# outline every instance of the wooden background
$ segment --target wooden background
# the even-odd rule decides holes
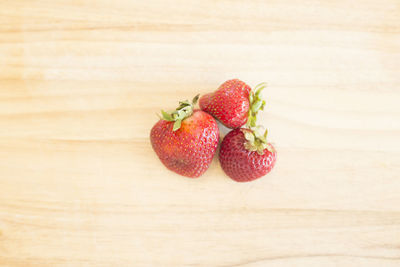
[[[331,1],[307,0],[262,1],[226,0],[180,1],[140,0],[0,0],[0,266],[313,266],[400,266],[400,4],[399,0]],[[151,149],[148,136],[161,108],[176,108],[177,101],[214,90],[223,80],[238,77],[253,86],[262,81],[270,83],[265,92],[267,107],[261,118],[278,150],[278,162],[271,174],[253,183],[239,184],[225,176],[216,159],[204,176],[196,180],[184,178],[165,169]]]

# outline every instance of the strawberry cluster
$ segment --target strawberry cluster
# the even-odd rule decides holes
[[[267,130],[262,131],[263,127],[257,124],[257,113],[264,109],[265,103],[261,95],[262,90],[266,87],[265,83],[259,84],[253,89],[245,83],[237,79],[233,79],[225,82],[214,92],[203,95],[199,101],[200,110],[194,108],[199,96],[195,97],[191,102],[187,101],[181,102],[178,108],[171,112],[162,111],[162,117],[153,127],[150,135],[152,147],[164,165],[169,169],[179,174],[190,177],[200,177],[208,168],[217,150],[219,139],[219,130],[215,119],[227,127],[233,129],[222,140],[219,153],[219,161],[225,173],[234,180],[240,182],[252,181],[269,173],[275,164],[277,154],[274,146],[267,141]]]

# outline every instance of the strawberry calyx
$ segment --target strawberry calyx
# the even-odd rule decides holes
[[[242,131],[246,140],[244,147],[249,151],[257,151],[258,155],[263,155],[266,148],[269,152],[274,152],[274,148],[267,142],[267,137],[268,131],[266,128],[264,132],[264,127],[260,125],[257,125],[257,116],[258,112],[263,110],[265,106],[266,102],[262,98],[262,90],[268,85],[265,83],[259,83],[255,88],[250,91],[249,95],[250,109],[249,107],[248,119],[246,124],[246,128],[243,128]]]
[[[252,151],[258,151],[256,152],[260,155],[264,155],[264,150],[266,149],[271,152],[274,152],[274,148],[267,142],[267,138],[268,130],[263,131],[263,127],[261,126],[257,126],[249,129],[244,128],[242,131],[246,140],[244,144],[244,146],[247,150]]]
[[[249,110],[247,123],[246,126],[249,127],[255,127],[256,125],[258,111],[263,110],[266,103],[262,98],[262,90],[268,86],[265,82],[259,84],[253,89],[250,91],[249,96],[249,100],[250,106]]]
[[[179,106],[175,110],[171,112],[167,112],[163,110],[161,110],[161,119],[172,122],[174,122],[173,127],[173,131],[177,131],[181,126],[181,122],[186,118],[190,117],[193,113],[194,107],[198,100],[200,95],[198,94],[193,98],[191,103],[187,100],[179,102]]]

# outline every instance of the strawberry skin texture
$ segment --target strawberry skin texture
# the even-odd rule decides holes
[[[271,152],[265,149],[263,155],[258,154],[256,151],[249,151],[243,146],[246,141],[243,131],[249,131],[248,129],[238,128],[228,133],[222,141],[219,154],[219,158],[221,166],[227,175],[234,180],[238,182],[248,182],[259,178],[269,173],[274,166],[276,161],[277,154],[275,149],[272,149],[276,152]]]
[[[239,79],[233,79],[225,82],[214,92],[202,96],[199,101],[199,105],[202,110],[212,115],[227,127],[232,129],[240,127],[247,122],[249,107],[250,106],[249,99],[249,94],[251,90],[251,87]]]
[[[189,117],[183,120],[180,129],[173,131],[173,122],[160,119],[153,127],[150,134],[151,143],[154,150],[162,162],[168,169],[181,175],[193,178],[201,176],[209,167],[215,154],[219,141],[219,130],[216,122],[214,118],[208,114],[200,110],[194,110],[193,114]]]

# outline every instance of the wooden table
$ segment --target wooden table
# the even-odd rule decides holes
[[[113,0],[39,0],[1,0],[0,5],[0,266],[316,266],[400,266],[400,5],[398,0],[334,1],[273,1]],[[224,81],[236,76],[253,86],[262,81],[270,83],[265,92],[267,107],[261,118],[278,150],[278,162],[271,174],[255,182],[242,184],[234,182],[224,175],[216,158],[208,171],[199,179],[188,179],[167,170],[153,153],[148,134],[161,108],[174,109],[178,101],[214,90]]]

